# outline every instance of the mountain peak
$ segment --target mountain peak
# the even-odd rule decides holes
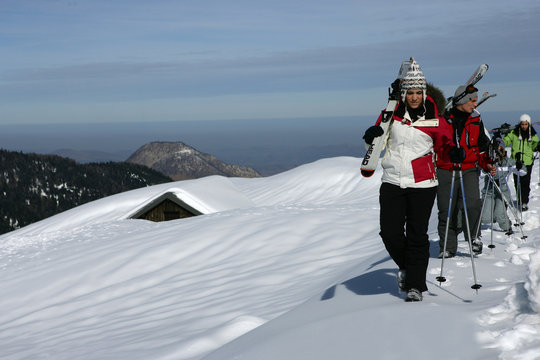
[[[171,177],[176,180],[189,179],[193,179],[213,175],[219,175],[229,177],[245,177],[252,178],[261,176],[257,171],[252,168],[228,164],[221,161],[214,156],[209,154],[203,153],[192,147],[182,142],[163,142],[159,141],[145,144],[132,154],[126,161],[132,163],[144,165]]]

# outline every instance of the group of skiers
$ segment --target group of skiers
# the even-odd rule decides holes
[[[508,175],[512,172],[516,194],[516,215],[528,210],[532,167],[535,159],[535,152],[540,152],[539,138],[531,123],[531,118],[527,113],[520,116],[520,122],[504,136],[493,139],[497,143],[496,152],[497,175],[491,179],[486,176],[482,193],[484,201],[481,223],[490,224],[496,223],[507,235],[511,235],[513,232],[507,209],[510,202],[511,196],[507,181]],[[506,150],[507,145],[511,147],[511,157],[507,157]]]
[[[380,235],[387,251],[399,269],[397,277],[399,289],[406,292],[405,301],[422,301],[422,292],[427,291],[426,276],[429,259],[429,239],[427,234],[430,216],[436,197],[438,209],[439,258],[449,258],[456,255],[458,234],[463,232],[474,253],[481,254],[483,246],[482,241],[472,231],[478,227],[483,212],[479,183],[481,168],[490,180],[501,182],[500,175],[509,169],[505,155],[499,162],[490,155],[490,149],[496,142],[499,155],[506,145],[512,148],[511,156],[517,168],[514,181],[519,190],[518,199],[523,210],[527,210],[528,204],[530,174],[538,141],[538,137],[527,114],[522,115],[518,126],[502,139],[490,139],[479,114],[475,109],[478,103],[478,89],[473,85],[458,86],[453,96],[451,109],[441,115],[433,98],[427,94],[427,81],[418,63],[412,57],[401,70],[392,87],[397,91],[396,82],[399,86],[400,99],[392,115],[392,123],[386,133],[381,126],[383,112],[374,126],[369,127],[364,134],[365,143],[370,145],[375,141],[385,141],[386,150],[381,162],[383,173],[379,196],[380,208]],[[509,224],[499,224],[508,232]]]

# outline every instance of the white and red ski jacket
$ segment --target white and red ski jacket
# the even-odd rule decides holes
[[[404,188],[424,188],[433,187],[438,185],[435,162],[435,156],[449,161],[449,150],[455,146],[453,139],[451,127],[444,117],[439,116],[436,106],[432,98],[426,97],[424,115],[413,122],[410,117],[405,105],[401,102],[397,105],[393,115],[393,123],[390,128],[386,144],[386,150],[381,162],[383,170],[382,182],[389,183]],[[382,121],[380,116],[376,123],[378,124]]]

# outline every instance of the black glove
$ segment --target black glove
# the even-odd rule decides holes
[[[519,152],[515,154],[516,165],[516,169],[520,170],[521,169],[523,165],[522,160],[522,154],[523,153]]]
[[[374,138],[381,136],[385,133],[381,126],[377,125],[369,127],[366,131],[363,137],[363,138],[367,144],[371,145],[373,142]]]
[[[465,150],[461,147],[454,147],[450,149],[449,154],[451,162],[455,164],[461,163],[465,160],[466,154]]]
[[[391,100],[399,100],[401,96],[401,81],[398,79],[397,79],[391,84],[391,88],[392,90],[390,91],[389,98]]]

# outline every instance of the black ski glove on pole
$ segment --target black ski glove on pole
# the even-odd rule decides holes
[[[465,160],[466,154],[465,150],[461,147],[454,147],[450,149],[449,153],[450,159],[452,163],[457,164],[461,163]]]
[[[363,138],[367,144],[371,145],[373,142],[374,138],[381,136],[385,133],[381,126],[377,125],[369,127],[366,131],[363,137]]]

